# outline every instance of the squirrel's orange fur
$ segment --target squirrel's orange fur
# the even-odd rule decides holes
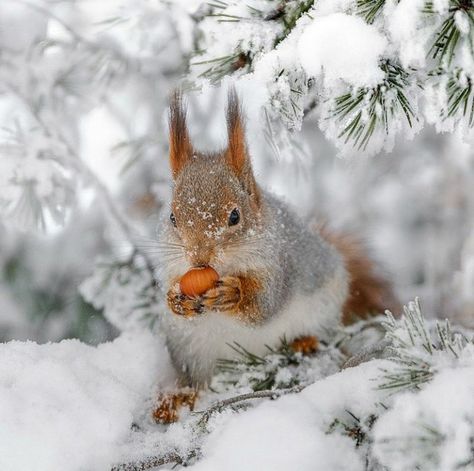
[[[169,118],[169,132],[170,154],[170,166],[174,177],[176,177],[183,168],[186,163],[187,159],[191,156],[193,151],[186,123],[186,112],[185,105],[182,100],[182,96],[179,91],[175,91],[171,98]]]
[[[340,234],[323,229],[320,234],[342,254],[345,266],[349,276],[349,290],[347,298],[343,306],[342,319],[343,324],[347,325],[361,319],[365,319],[369,316],[383,313],[387,308],[396,313],[399,307],[392,290],[391,285],[385,277],[376,271],[376,267],[373,260],[369,256],[364,246],[357,238],[350,234]]]

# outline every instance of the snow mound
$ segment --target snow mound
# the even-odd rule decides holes
[[[141,412],[145,400],[150,396],[152,387],[160,371],[167,375],[168,361],[167,354],[160,342],[149,333],[136,333],[122,336],[112,342],[93,347],[83,344],[76,340],[66,340],[56,344],[39,345],[32,342],[12,342],[0,345],[0,465],[2,471],[34,470],[39,471],[63,471],[108,469],[117,455],[118,446],[127,439],[135,414]]]
[[[296,469],[300,471],[363,471],[364,467],[362,458],[357,452],[351,439],[338,433],[327,434],[335,417],[344,417],[348,410],[357,415],[364,416],[377,410],[377,402],[381,396],[373,380],[380,372],[380,368],[387,365],[386,361],[378,360],[352,368],[330,376],[311,385],[299,394],[287,396],[274,401],[260,403],[255,409],[237,415],[229,414],[219,417],[203,447],[203,459],[189,469],[193,471],[235,470],[258,471],[265,470],[284,471]]]
[[[326,85],[331,85],[331,82],[341,79],[354,86],[373,86],[377,84],[383,79],[384,75],[379,66],[379,62],[387,46],[387,39],[375,27],[368,24],[361,18],[341,13],[335,13],[322,17],[316,18],[305,29],[298,42],[298,54],[302,65],[308,75],[316,77],[324,73]]]
[[[390,470],[399,471],[410,469],[418,469],[423,471],[463,469],[464,464],[472,465],[472,425],[474,418],[474,411],[471,404],[474,391],[474,369],[472,365],[473,346],[469,346],[466,364],[457,369],[442,371],[421,393],[407,392],[398,396],[394,402],[393,408],[378,420],[374,429],[375,454]],[[394,443],[403,449],[404,453],[398,453]]]

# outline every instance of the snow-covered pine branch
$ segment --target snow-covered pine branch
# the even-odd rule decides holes
[[[402,132],[411,136],[420,130],[425,121],[436,126],[439,131],[463,127],[467,133],[473,124],[474,107],[471,83],[474,72],[474,6],[470,0],[443,0],[435,2],[424,0],[345,0],[340,2],[297,0],[290,1],[250,0],[245,2],[219,1],[209,3],[199,20],[199,35],[195,53],[190,62],[190,75],[196,83],[214,82],[230,76],[243,84],[250,81],[253,87],[265,95],[265,107],[273,120],[282,120],[290,131],[301,127],[302,120],[316,107],[320,129],[344,151],[358,150],[369,152],[392,148],[396,135]]]
[[[388,311],[388,321],[384,323],[387,333],[387,339],[391,341],[390,349],[395,366],[385,371],[381,388],[390,389],[418,388],[423,384],[431,380],[437,371],[444,366],[456,363],[462,355],[466,347],[472,348],[472,340],[467,339],[464,335],[452,331],[449,321],[427,323],[423,317],[419,300],[418,298],[404,307],[404,314],[401,321],[396,320]]]

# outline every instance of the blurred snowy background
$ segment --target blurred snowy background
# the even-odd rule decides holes
[[[348,229],[361,236],[391,275],[402,303],[418,294],[431,316],[448,316],[469,325],[474,320],[474,162],[469,115],[472,97],[468,75],[460,83],[467,95],[454,112],[444,114],[442,84],[427,81],[434,64],[428,60],[430,43],[451,13],[444,9],[449,2],[436,2],[433,18],[422,23],[415,2],[383,2],[355,1],[320,2],[314,10],[324,18],[314,25],[313,2],[277,2],[273,1],[223,2],[136,0],[0,0],[0,340],[31,339],[42,342],[75,336],[93,344],[115,337],[119,329],[138,319],[153,319],[157,306],[150,291],[150,278],[137,255],[146,255],[149,265],[160,263],[149,253],[159,211],[169,195],[170,182],[167,164],[167,101],[170,91],[180,84],[188,93],[191,132],[197,145],[209,150],[225,144],[223,91],[215,83],[235,80],[248,117],[248,141],[259,181],[291,202],[300,214],[313,223]],[[393,119],[377,124],[366,142],[358,141],[355,133],[345,145],[337,117],[329,111],[330,101],[351,87],[353,97],[361,90],[367,95],[383,78],[381,59],[398,63],[411,72],[403,80],[403,91],[411,102],[412,126],[407,126],[406,111],[391,107]],[[462,34],[454,46],[458,56],[437,75],[468,74],[469,58]],[[464,39],[469,44],[469,22],[456,13],[456,26],[467,28]],[[380,107],[362,110],[362,120],[370,121],[370,113],[384,114]],[[345,115],[346,123],[364,103]],[[427,79],[423,90],[412,82]],[[387,81],[381,89],[384,93],[392,82]]]

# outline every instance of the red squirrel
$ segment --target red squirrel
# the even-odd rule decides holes
[[[292,341],[294,348],[305,352],[316,349],[318,339],[327,341],[339,326],[374,313],[381,313],[393,300],[389,283],[375,273],[374,264],[361,247],[349,237],[313,231],[283,202],[259,186],[254,176],[246,142],[242,109],[235,91],[231,89],[228,96],[227,119],[228,146],[223,150],[213,153],[201,153],[192,146],[186,122],[186,109],[181,94],[176,92],[172,98],[169,118],[170,140],[170,163],[173,180],[173,193],[170,211],[162,221],[158,237],[160,246],[167,247],[167,256],[162,259],[159,281],[167,294],[169,310],[163,317],[162,325],[171,357],[184,385],[202,389],[210,381],[217,359],[232,357],[233,351],[228,345],[236,342],[257,355],[265,354],[267,346],[277,347],[283,337]],[[217,284],[199,296],[186,296],[181,290],[179,280],[191,267],[212,266],[220,276]],[[157,418],[175,420],[176,414],[167,415],[158,407]]]

